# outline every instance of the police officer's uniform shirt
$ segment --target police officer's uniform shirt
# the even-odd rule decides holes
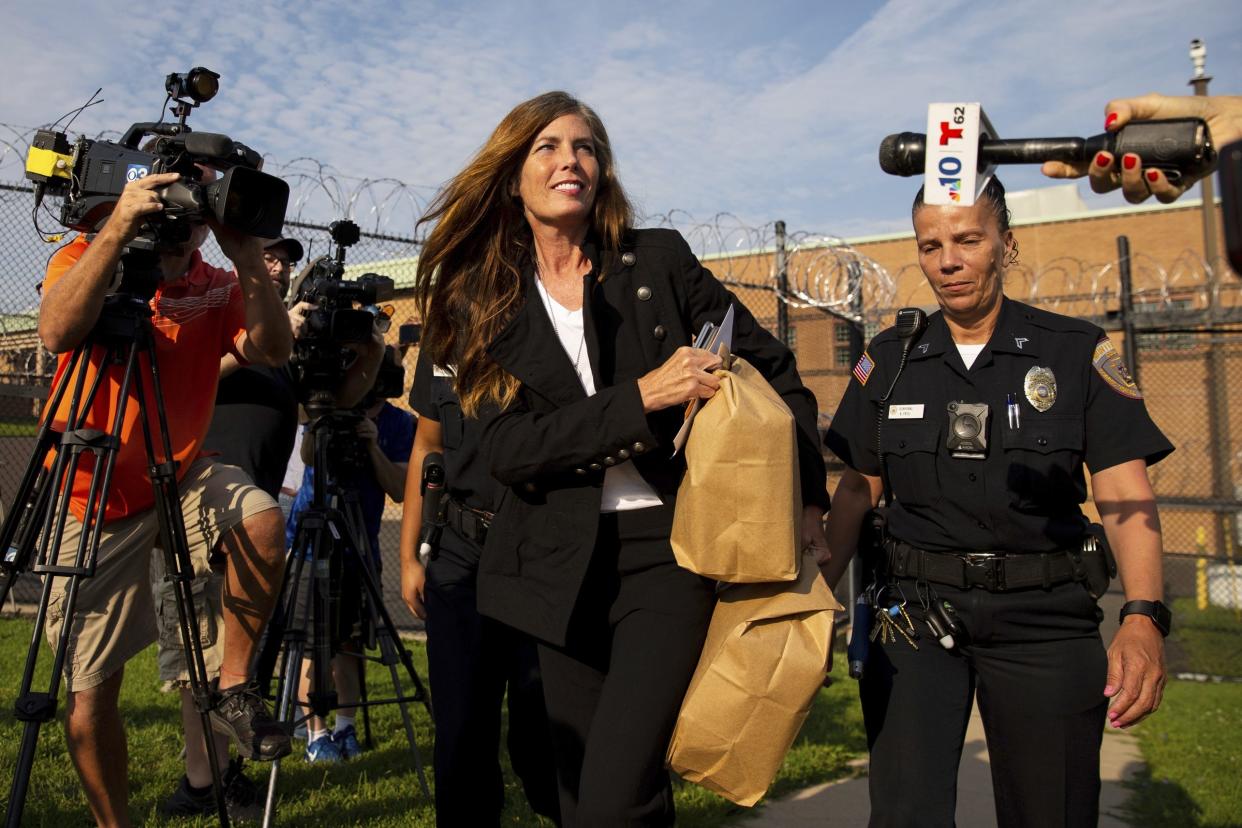
[[[447,491],[454,497],[469,507],[486,511],[496,511],[501,486],[488,474],[487,465],[480,456],[480,432],[478,420],[464,417],[459,399],[452,386],[452,372],[450,368],[433,366],[424,349],[420,349],[412,388],[409,397],[410,407],[422,417],[438,422],[441,428]]]
[[[1093,473],[1140,457],[1152,465],[1174,449],[1149,416],[1141,396],[1104,331],[1089,323],[1041,310],[1004,298],[996,329],[970,369],[966,367],[940,311],[929,317],[928,327],[912,346],[908,363],[888,401],[880,427],[886,470],[894,495],[887,522],[892,536],[920,548],[942,551],[1043,552],[1063,548],[1080,541],[1086,521],[1079,507],[1087,495],[1083,464]],[[900,361],[901,341],[892,328],[875,337],[858,363],[826,437],[827,446],[849,466],[868,476],[881,475],[876,447],[878,403],[892,381]],[[988,403],[988,450],[984,460],[952,457],[948,448],[949,402]],[[1025,380],[1034,367],[1049,370],[1056,390],[1044,389],[1041,412],[1028,397]],[[1010,423],[1006,396],[1012,395],[1018,407],[1017,428]]]

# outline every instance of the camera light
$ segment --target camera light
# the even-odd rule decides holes
[[[177,99],[188,97],[198,103],[202,103],[212,99],[218,92],[220,75],[203,67],[195,67],[186,73],[174,73],[167,76],[166,81],[166,88],[170,96]]]

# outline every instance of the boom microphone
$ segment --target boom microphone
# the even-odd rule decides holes
[[[1176,182],[1183,176],[1200,177],[1211,172],[1216,162],[1216,155],[1206,123],[1197,117],[1131,123],[1114,133],[1104,133],[1088,138],[1067,137],[1020,139],[981,138],[978,147],[979,169],[989,164],[1039,164],[1049,160],[1073,163],[1088,162],[1101,152],[1113,154],[1115,166],[1124,154],[1131,153],[1140,156],[1145,167],[1161,169],[1169,181]],[[907,177],[924,173],[927,135],[920,133],[904,132],[887,136],[880,144],[879,159],[881,169],[888,174]]]

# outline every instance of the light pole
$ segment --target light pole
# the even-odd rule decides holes
[[[1204,242],[1204,255],[1209,269],[1208,274],[1209,306],[1214,316],[1218,303],[1218,280],[1216,274],[1218,266],[1217,230],[1216,211],[1212,176],[1203,176],[1201,183],[1202,207]],[[1195,96],[1206,96],[1209,82],[1213,79],[1205,73],[1206,51],[1206,44],[1198,38],[1191,40],[1189,52],[1194,72],[1189,83],[1193,88]]]

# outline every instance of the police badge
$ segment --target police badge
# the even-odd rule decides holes
[[[1025,376],[1024,388],[1026,398],[1034,408],[1041,412],[1046,412],[1052,407],[1056,400],[1057,393],[1055,376],[1050,368],[1036,366],[1030,369]]]

